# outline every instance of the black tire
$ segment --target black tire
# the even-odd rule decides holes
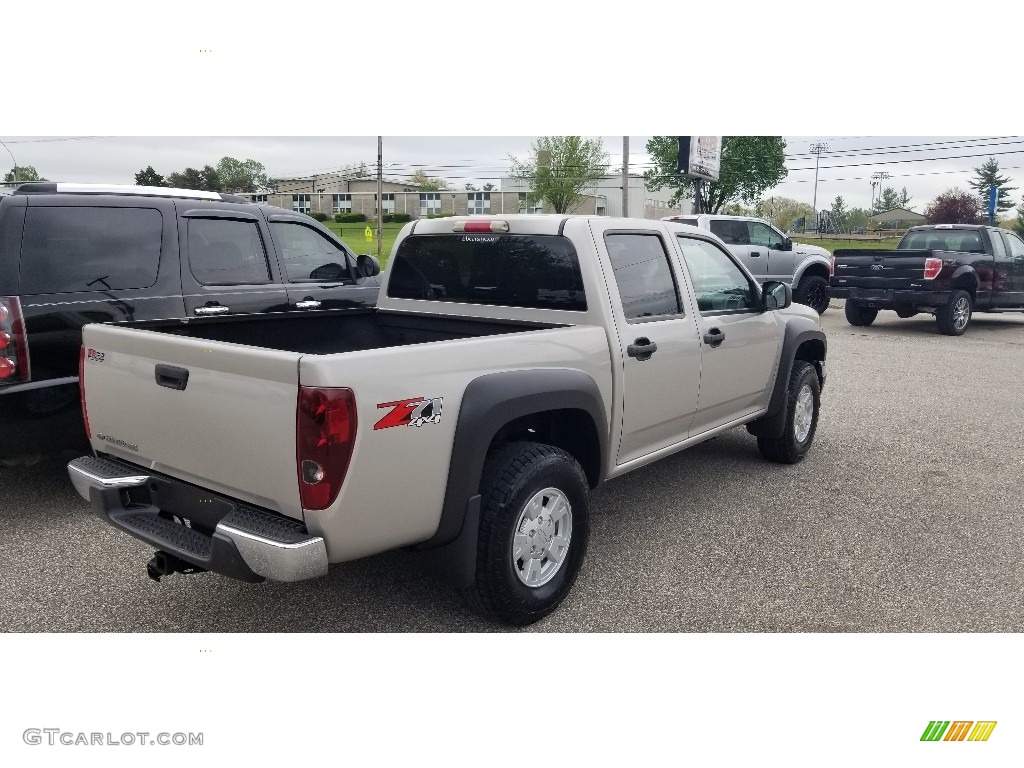
[[[555,610],[571,590],[583,561],[589,537],[589,485],[583,470],[571,455],[559,448],[533,442],[515,442],[491,450],[485,464],[481,485],[481,507],[475,581],[464,594],[471,606],[484,616],[506,624],[525,625],[535,622]],[[514,538],[520,518],[532,498],[550,487],[562,493],[569,502],[571,527],[568,547],[560,564],[547,582],[535,587],[525,585],[518,574],[526,563],[524,558],[513,561]],[[555,563],[545,557],[543,562]]]
[[[973,302],[969,293],[962,290],[954,290],[951,294],[949,303],[937,308],[935,315],[939,331],[944,335],[958,336],[963,335],[970,323],[973,311]]]
[[[907,319],[915,316],[919,314],[917,310],[910,308],[897,308],[896,311],[897,316],[902,319]]]
[[[849,324],[856,326],[870,326],[876,318],[878,313],[878,309],[864,307],[848,299],[845,303],[845,315]]]
[[[820,404],[820,384],[816,369],[812,364],[802,360],[796,360],[793,365],[787,389],[785,425],[782,437],[778,438],[758,437],[758,447],[764,458],[774,462],[794,464],[803,459],[813,442],[817,426]],[[806,385],[810,390],[813,406],[809,428],[802,440],[797,438],[796,420],[798,400]]]
[[[827,279],[817,275],[809,275],[802,278],[794,294],[794,302],[811,307],[821,315],[828,309],[830,297],[829,284]]]

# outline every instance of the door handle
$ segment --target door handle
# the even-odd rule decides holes
[[[296,308],[301,309],[313,309],[317,308],[321,306],[321,301],[311,299],[307,299],[302,301],[296,302]]]
[[[207,305],[209,306],[198,307],[194,309],[194,314],[198,316],[208,316],[224,314],[230,311],[229,307],[221,305]]]
[[[760,252],[755,251],[751,251],[749,255],[753,258],[759,258],[760,256]]]
[[[627,350],[628,356],[635,358],[639,361],[647,361],[657,350],[657,344],[644,337],[640,337],[635,340],[633,344],[628,345]]]
[[[714,348],[716,348],[724,342],[725,338],[725,334],[718,328],[711,328],[708,332],[704,334],[703,339],[705,343]]]
[[[189,376],[188,369],[158,363],[155,367],[155,380],[158,385],[180,391],[185,390]]]

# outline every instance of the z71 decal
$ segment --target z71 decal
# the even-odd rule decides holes
[[[404,400],[378,404],[377,409],[388,408],[392,410],[375,424],[374,430],[378,430],[401,426],[411,426],[418,427],[428,424],[435,424],[440,423],[442,408],[442,397],[434,398],[415,397]]]

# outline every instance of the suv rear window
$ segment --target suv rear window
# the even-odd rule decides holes
[[[421,299],[449,302],[579,311],[588,309],[577,254],[568,238],[552,235],[445,234],[412,236],[404,240],[398,250],[388,283],[388,296],[392,298]]]
[[[30,207],[27,211],[20,268],[22,294],[85,292],[149,287],[156,283],[162,238],[162,217],[159,211],[149,208],[74,207]]]

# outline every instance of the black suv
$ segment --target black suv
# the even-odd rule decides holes
[[[333,233],[306,215],[262,204],[250,204],[240,197],[207,192],[140,187],[37,182],[21,184],[11,194],[0,197],[0,464],[8,465],[85,442],[77,383],[83,325],[98,322],[202,317],[271,312],[320,311],[370,306],[377,302],[379,265],[373,257],[354,255]]]

